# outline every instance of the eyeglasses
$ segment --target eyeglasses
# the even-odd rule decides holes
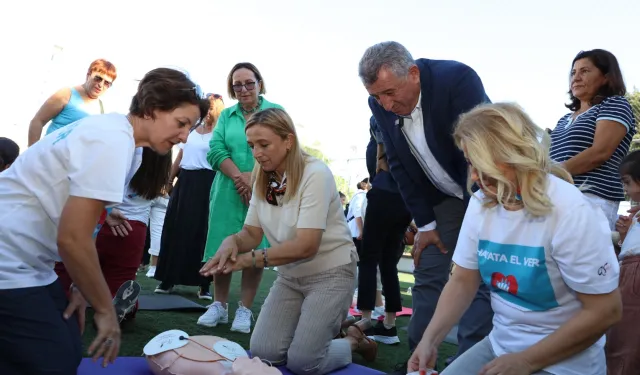
[[[257,82],[248,82],[244,84],[236,84],[232,85],[232,89],[236,92],[241,92],[243,88],[243,87],[248,91],[255,89]]]
[[[96,76],[93,76],[93,81],[96,83],[103,83],[105,87],[109,88],[112,84],[112,81],[110,81],[98,75],[94,75]]]

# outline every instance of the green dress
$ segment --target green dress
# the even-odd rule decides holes
[[[214,171],[218,171],[215,176],[210,193],[209,223],[203,262],[214,256],[222,242],[228,236],[241,230],[245,220],[248,208],[242,201],[236,190],[233,180],[220,171],[220,165],[225,159],[230,158],[242,173],[253,171],[255,161],[250,148],[247,143],[245,132],[245,120],[238,103],[237,104],[223,110],[214,129],[207,158]],[[260,110],[271,108],[282,108],[281,106],[269,102],[263,98]],[[265,237],[258,248],[265,248],[269,246]]]

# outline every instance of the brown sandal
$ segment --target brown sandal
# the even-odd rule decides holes
[[[344,338],[348,335],[347,334],[346,330],[352,325],[356,323],[356,321],[355,317],[350,316],[341,323],[341,325],[340,330],[338,334],[335,338],[337,339]]]
[[[366,361],[370,362],[374,362],[377,356],[377,343],[366,336],[366,335],[358,325],[351,325],[347,330],[347,336],[350,336],[357,340],[358,345],[354,352],[360,354]]]

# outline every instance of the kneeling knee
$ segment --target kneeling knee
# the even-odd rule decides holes
[[[287,363],[286,367],[292,372],[297,375],[321,375],[320,370],[320,362],[321,358],[318,357],[318,353],[314,353],[297,350],[290,350],[287,357]]]
[[[259,357],[260,359],[264,359],[274,364],[279,364],[284,362],[286,358],[286,351],[281,351],[274,345],[264,338],[259,338],[255,336],[257,335],[252,335],[250,342],[250,350],[252,357]]]

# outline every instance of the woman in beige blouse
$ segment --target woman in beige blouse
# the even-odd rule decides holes
[[[275,364],[285,364],[292,372],[302,374],[326,374],[351,363],[351,352],[357,352],[367,360],[374,361],[377,351],[376,343],[367,338],[357,326],[350,326],[343,338],[333,339],[340,335],[341,324],[349,309],[355,284],[357,255],[344,216],[334,178],[326,164],[306,154],[300,146],[292,120],[283,110],[274,108],[258,112],[249,119],[245,129],[248,143],[257,162],[253,174],[255,181],[249,210],[242,230],[224,240],[216,254],[202,269],[202,274],[228,273],[248,268],[278,267],[278,275],[258,317],[250,345],[252,354]],[[272,247],[262,250],[255,250],[264,234]]]

